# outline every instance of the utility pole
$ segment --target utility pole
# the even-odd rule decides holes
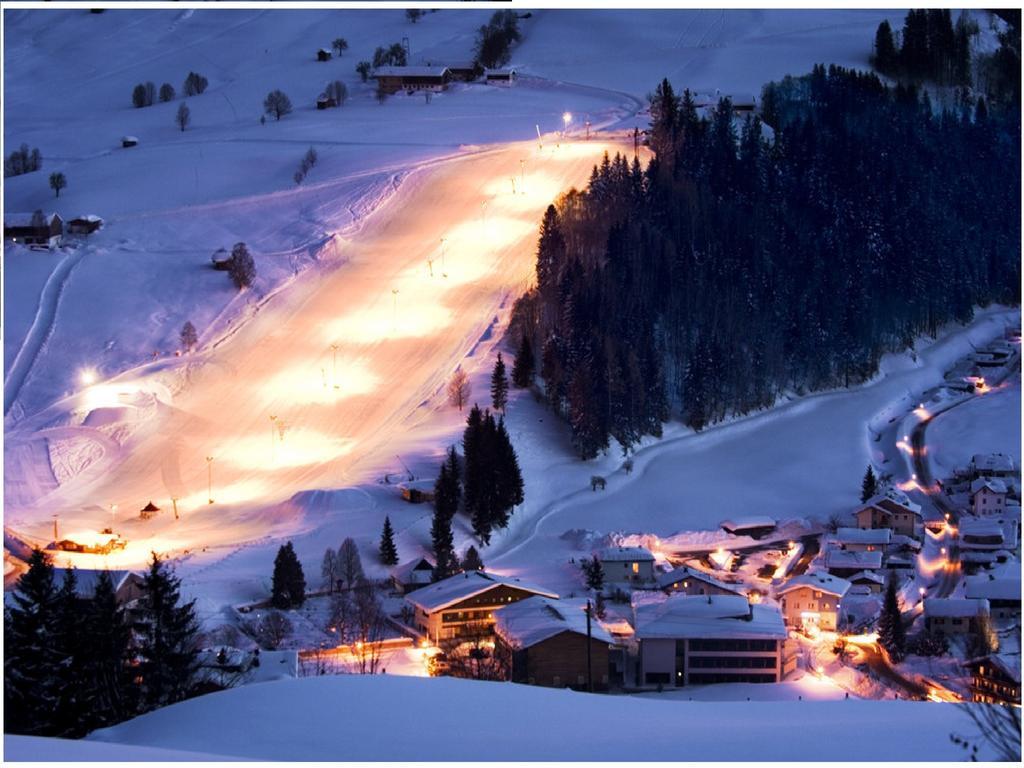
[[[58,520],[59,516],[56,514],[53,515],[54,520],[53,527],[53,535],[55,544],[59,540],[58,529]]]
[[[586,132],[586,140],[589,141],[590,137],[590,132],[591,122],[588,118],[585,122]]]
[[[339,385],[337,384],[336,373],[336,368],[338,345],[337,343],[333,343],[330,345],[333,353],[332,370],[332,382],[335,389],[339,389]]]
[[[591,619],[592,611],[591,602],[588,598],[586,608],[587,642],[587,669],[588,691],[593,693],[592,657],[591,638]]]
[[[177,505],[178,497],[172,497],[172,503],[175,519],[175,520],[179,520],[179,515]]]
[[[206,460],[208,467],[208,504],[213,504],[214,500],[212,496],[212,463],[215,457],[207,455]]]
[[[638,126],[634,128],[634,133],[633,137],[634,141],[634,158],[638,161],[639,149],[639,130]]]
[[[271,460],[273,464],[275,452],[275,443],[274,439],[275,435],[275,423],[277,419],[277,415],[270,415],[269,418],[271,422],[271,446],[272,450],[271,455]]]
[[[397,328],[397,297],[400,289],[395,288],[391,291],[393,295],[393,328]]]

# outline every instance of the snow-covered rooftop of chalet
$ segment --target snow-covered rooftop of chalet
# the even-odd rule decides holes
[[[972,496],[986,488],[992,493],[1001,494],[1006,494],[1008,491],[1006,484],[1002,479],[990,478],[978,478],[971,483],[970,492]]]
[[[881,575],[873,571],[864,570],[852,575],[847,579],[851,582],[867,580],[879,584],[884,584],[885,580]]]
[[[609,547],[599,551],[597,554],[598,559],[603,562],[625,562],[652,561],[655,559],[652,553],[647,549],[643,547]]]
[[[495,612],[495,632],[516,648],[528,648],[566,631],[587,635],[585,604],[573,601],[564,601],[541,597],[533,597],[508,605]],[[613,639],[594,617],[591,622],[591,637],[603,642],[614,643]]]
[[[798,588],[809,587],[815,590],[830,594],[841,598],[849,589],[851,585],[849,581],[821,571],[816,571],[794,577],[775,592],[778,596]]]
[[[685,566],[681,566],[671,571],[658,575],[657,580],[658,587],[664,588],[668,587],[675,583],[688,579],[698,580],[721,589],[740,594],[740,586],[725,583],[701,571]]]
[[[882,552],[878,550],[872,551],[854,551],[835,549],[828,549],[825,555],[825,567],[829,569],[836,568],[849,568],[876,569],[882,566]]]
[[[389,76],[390,77],[400,76],[415,77],[441,77],[450,69],[445,66],[383,66],[373,70],[373,77]]]
[[[33,219],[37,213],[15,212],[5,212],[3,219],[5,228],[14,227],[27,227],[34,226]],[[43,215],[45,223],[47,227],[58,214],[51,212]]]
[[[1013,458],[1008,455],[1000,453],[991,453],[989,454],[976,454],[972,456],[971,463],[975,470],[994,471],[1004,471],[1011,472],[1015,470],[1015,464]]]
[[[869,499],[858,507],[858,509],[863,509],[870,506],[876,506],[881,502],[887,500],[919,515],[921,514],[921,507],[910,499],[904,492],[894,488],[888,488],[883,493],[877,494]]]
[[[76,579],[76,594],[83,598],[90,598],[94,595],[96,586],[103,570],[97,569],[84,569],[74,568],[74,572]],[[121,587],[130,577],[134,576],[139,579],[143,579],[140,573],[129,570],[109,570],[109,574],[115,591]],[[62,570],[55,576],[58,581],[62,578]]]
[[[891,542],[892,536],[892,530],[887,528],[872,529],[848,528],[838,528],[836,533],[832,535],[832,539],[838,543],[845,544],[887,545]]]
[[[765,604],[750,604],[745,597],[733,595],[717,595],[705,596],[673,595],[661,601],[636,604],[636,637],[642,639],[672,638],[676,639],[693,638],[716,639],[745,638],[786,639],[787,633],[779,608]]]
[[[722,521],[721,528],[727,530],[738,531],[761,528],[773,528],[777,525],[777,521],[773,518],[768,516],[750,516],[739,518],[733,518]]]
[[[965,596],[970,599],[977,599],[1021,601],[1021,580],[1018,572],[1017,578],[994,578],[986,574],[966,578]]]
[[[1012,680],[1019,684],[1021,681],[1021,658],[1020,654],[995,653],[983,658],[999,669]]]
[[[558,595],[552,591],[521,582],[517,579],[483,571],[471,571],[457,574],[435,583],[417,590],[405,599],[429,612],[436,611],[496,587],[504,585],[551,598],[557,599]]]
[[[1004,536],[1004,528],[1000,520],[985,517],[965,516],[961,518],[959,526],[961,537],[970,536]]]
[[[924,617],[967,618],[989,613],[989,601],[984,599],[948,598],[925,598],[924,603]]]
[[[401,583],[429,583],[432,577],[433,564],[425,558],[421,557],[398,565],[393,568],[391,572],[394,577]]]

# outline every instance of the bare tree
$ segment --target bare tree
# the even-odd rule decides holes
[[[257,641],[260,646],[272,650],[276,650],[292,634],[293,626],[287,616],[277,610],[269,610],[258,615],[256,619],[250,621],[243,625],[243,630]]]
[[[183,102],[179,106],[176,115],[175,122],[183,133],[190,122],[190,110],[187,103]]]
[[[59,198],[60,191],[67,187],[67,181],[65,175],[59,172],[50,173],[49,182],[49,187],[55,191],[55,196]]]
[[[346,39],[341,37],[339,37],[332,41],[332,49],[336,52],[339,57],[341,57],[344,51],[348,49],[349,45]]]
[[[340,575],[339,561],[337,555],[333,549],[328,547],[324,554],[321,569],[322,576],[329,592],[333,593]]]
[[[441,647],[447,662],[448,673],[455,677],[483,680],[509,680],[511,665],[511,652],[498,650],[489,627],[479,627],[451,640],[442,642]]]
[[[363,579],[356,588],[337,594],[333,600],[331,621],[341,643],[348,646],[353,662],[353,671],[362,674],[375,674],[379,667],[382,651],[381,642],[386,637],[387,629],[386,613],[380,600],[378,586]]]
[[[342,106],[347,96],[347,88],[341,80],[336,80],[331,82],[326,86],[325,95],[334,101],[335,105]]]
[[[455,371],[450,380],[447,389],[449,404],[459,407],[460,412],[468,402],[471,391],[470,383],[467,374],[460,368]]]
[[[343,581],[345,589],[352,589],[363,579],[364,573],[358,548],[353,539],[349,537],[344,540],[339,548],[337,556],[337,563],[338,577]]]
[[[174,100],[176,93],[174,87],[169,83],[163,83],[159,90],[159,100],[162,102],[168,102]]]
[[[276,120],[280,120],[282,116],[289,114],[292,110],[292,105],[287,95],[281,91],[276,89],[268,93],[264,101],[264,108],[266,113],[274,116]]]
[[[1021,762],[1021,723],[1019,707],[996,704],[971,703],[958,705],[971,719],[980,732],[980,740],[988,744],[995,753],[994,759],[1001,762]],[[971,761],[978,761],[978,739],[973,740],[951,733],[951,740],[969,752]]]

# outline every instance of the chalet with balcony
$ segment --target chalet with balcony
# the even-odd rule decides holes
[[[1020,655],[1000,654],[996,653],[964,662],[964,667],[970,670],[972,677],[970,689],[972,702],[1021,706],[1021,676]]]
[[[892,543],[892,529],[888,528],[840,528],[831,537],[832,542],[842,550],[853,552],[871,552],[875,551],[886,552]]]
[[[849,581],[827,573],[813,572],[792,578],[775,592],[787,626],[808,630],[814,628],[833,631],[837,628],[841,601],[850,589],[851,585]]]
[[[896,489],[889,489],[884,493],[874,496],[854,511],[857,529],[872,529],[887,528],[892,530],[894,534],[912,537],[916,537],[922,519],[920,506],[909,500],[906,494]]]
[[[520,600],[536,596],[558,599],[558,595],[551,591],[523,583],[516,579],[484,571],[471,571],[458,574],[415,590],[404,598],[415,610],[414,627],[436,643],[463,637],[472,637],[492,632],[497,610]]]
[[[741,587],[723,582],[701,571],[686,566],[682,566],[669,572],[658,575],[656,581],[659,588],[670,594],[701,595],[735,595],[744,596]]]
[[[378,89],[385,94],[392,94],[404,91],[411,93],[417,91],[441,91],[446,90],[452,78],[449,68],[444,66],[385,66],[375,69],[371,77],[377,81]]]

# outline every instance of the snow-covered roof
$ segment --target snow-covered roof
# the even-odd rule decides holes
[[[869,499],[856,509],[860,510],[869,507],[877,507],[882,501],[888,501],[906,509],[911,512],[921,515],[921,506],[910,500],[906,493],[896,488],[887,488],[884,492],[877,494]]]
[[[81,215],[72,220],[75,221],[84,221],[92,223],[98,222],[102,222],[103,220],[100,216],[92,214],[88,214],[86,215]]]
[[[794,577],[776,591],[776,595],[781,595],[802,587],[809,587],[815,590],[830,594],[841,598],[850,588],[850,582],[846,580],[824,572],[816,571]]]
[[[1008,455],[1000,453],[992,453],[988,454],[976,454],[971,457],[971,466],[977,471],[998,471],[1011,472],[1015,471],[1015,464],[1013,458]]]
[[[884,584],[885,580],[882,576],[875,572],[865,570],[849,576],[848,579],[851,583],[859,581],[870,581],[879,584]]]
[[[81,598],[85,599],[90,598],[94,595],[96,586],[103,570],[97,569],[84,569],[74,568],[74,572],[76,579],[76,594]],[[139,573],[129,570],[110,570],[109,573],[115,592],[132,576],[141,579],[142,577]]]
[[[985,517],[969,516],[963,516],[960,521],[959,527],[961,537],[971,536],[982,537],[995,536],[1004,537],[1004,531],[1002,523],[998,520]]]
[[[448,71],[448,67],[444,66],[383,66],[375,69],[372,75],[374,78],[383,76],[394,77],[441,77]]]
[[[838,543],[844,544],[887,545],[891,543],[892,534],[892,530],[887,528],[871,529],[849,528],[839,528],[831,538]]]
[[[994,578],[987,574],[966,578],[965,597],[972,599],[979,599],[1017,601],[1021,601],[1021,582],[1019,572],[1016,579],[1006,578]]]
[[[408,561],[393,568],[392,573],[393,577],[401,583],[429,583],[432,577],[432,573],[434,565],[425,558],[420,558]]]
[[[691,638],[718,639],[743,638],[786,639],[787,633],[781,614],[777,607],[765,604],[750,604],[745,597],[733,595],[719,595],[703,596],[675,595],[658,602],[647,602],[636,605],[636,636],[640,639],[672,638],[676,639]]]
[[[35,226],[33,222],[36,213],[14,212],[4,212],[4,228],[21,228]],[[51,212],[44,215],[45,224],[48,226],[58,214]]]
[[[122,142],[138,142],[139,140],[136,136],[126,135],[121,138]]]
[[[960,554],[960,561],[975,564],[987,564],[994,563],[996,559],[995,553],[983,551],[965,551]]]
[[[836,549],[826,550],[824,563],[827,569],[842,568],[877,569],[882,567],[882,552],[878,550],[872,551],[855,551]]]
[[[517,579],[483,571],[471,571],[458,574],[417,590],[405,599],[428,612],[439,610],[502,585],[530,592],[539,595],[557,599],[558,595],[554,592],[521,582]]]
[[[652,561],[655,559],[652,553],[644,547],[609,547],[599,551],[597,554],[598,559],[603,562],[625,562]]]
[[[994,666],[1000,669],[1005,675],[1018,684],[1021,682],[1021,658],[1019,654],[1012,654],[994,653],[980,659],[974,659],[965,664],[972,664],[979,661],[988,661]]]
[[[516,68],[496,68],[494,69],[485,69],[484,72],[485,77],[507,77],[516,73]]]
[[[924,617],[943,617],[962,618],[975,616],[989,613],[989,602],[985,599],[943,598],[925,598],[924,603]]]
[[[775,519],[768,516],[747,516],[749,517],[735,518],[725,520],[719,525],[723,530],[730,531],[738,531],[762,528],[773,528],[778,524]]]
[[[970,494],[972,497],[977,493],[986,488],[992,493],[1001,494],[1006,494],[1008,490],[1004,481],[1000,479],[988,478],[978,478],[971,483],[970,490]]]
[[[515,648],[527,648],[566,631],[587,635],[585,604],[542,597],[532,597],[503,607],[495,613],[495,632]],[[591,637],[603,642],[614,643],[613,638],[599,623],[595,617],[591,620]]]
[[[695,569],[686,566],[682,566],[669,572],[661,574],[657,577],[657,583],[659,587],[665,588],[684,580],[689,579],[697,580],[718,588],[740,594],[740,589],[735,585],[728,584],[718,580],[707,574]]]

